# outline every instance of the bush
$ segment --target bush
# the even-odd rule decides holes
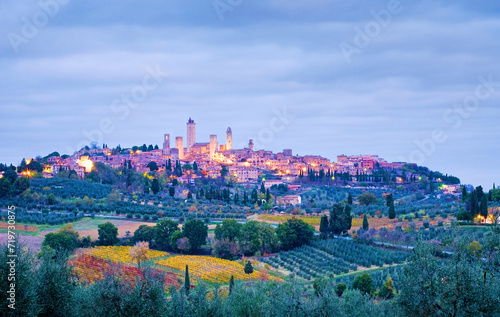
[[[352,285],[354,289],[358,289],[361,293],[365,294],[369,294],[373,293],[374,289],[373,280],[370,274],[369,273],[365,273],[363,274],[357,275],[354,280]]]
[[[341,297],[344,292],[347,288],[347,285],[344,283],[339,283],[337,284],[336,284],[335,288],[335,292],[337,295],[337,296]]]

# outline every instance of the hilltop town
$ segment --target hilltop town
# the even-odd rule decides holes
[[[162,148],[151,145],[135,146],[131,148],[109,148],[104,144],[102,148],[96,146],[86,147],[71,155],[61,156],[55,152],[40,160],[43,167],[42,176],[48,178],[55,176],[62,171],[74,171],[79,178],[84,179],[94,168],[96,164],[101,163],[115,169],[126,166],[135,170],[139,173],[174,171],[177,166],[192,168],[171,177],[182,183],[194,183],[196,179],[203,178],[217,179],[223,177],[228,177],[237,183],[254,185],[263,180],[265,188],[283,184],[290,186],[298,180],[322,181],[332,186],[360,185],[358,184],[380,186],[391,182],[397,184],[414,183],[426,185],[432,182],[447,184],[445,190],[451,193],[458,193],[460,189],[458,179],[407,162],[388,162],[377,155],[338,155],[336,161],[316,155],[295,156],[290,148],[278,153],[263,149],[255,150],[253,140],[249,140],[247,148],[233,149],[233,132],[231,128],[227,128],[224,145],[219,143],[217,135],[209,135],[209,142],[198,142],[196,134],[196,123],[190,117],[187,123],[187,144],[182,136],[175,136],[175,144],[171,144],[171,134],[164,134]],[[22,163],[26,168],[22,173],[30,173],[29,166],[34,159],[29,159]]]

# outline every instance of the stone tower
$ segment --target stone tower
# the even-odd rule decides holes
[[[170,155],[170,134],[165,134],[164,136],[163,151],[163,155]]]
[[[253,139],[250,139],[249,142],[249,148],[252,152],[254,150],[254,146]]]
[[[176,147],[178,151],[179,159],[180,160],[184,159],[184,152],[183,141],[183,137],[176,137]]]
[[[196,142],[196,125],[194,121],[190,117],[187,123],[187,152],[190,153],[192,148]]]
[[[210,141],[209,145],[210,151],[210,159],[214,159],[215,155],[215,152],[217,148],[217,136],[215,135],[210,135]]]
[[[226,150],[232,150],[232,132],[230,127],[228,127],[226,134]]]

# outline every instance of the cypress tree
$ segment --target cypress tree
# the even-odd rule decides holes
[[[341,231],[341,227],[339,223],[340,222],[341,214],[341,208],[342,208],[339,204],[334,204],[330,213],[329,226],[329,233],[334,235],[338,235]]]
[[[393,201],[389,207],[389,219],[394,219],[396,218],[396,214],[394,204],[394,203]]]
[[[234,287],[234,277],[232,274],[230,279],[229,286],[229,294],[231,294]]]
[[[364,230],[368,230],[369,228],[369,224],[367,219],[367,215],[365,214],[364,214],[362,227],[363,227]]]
[[[271,199],[271,196],[268,188],[266,191],[266,197],[265,195],[266,199],[266,202],[269,203]]]
[[[488,209],[487,196],[485,195],[483,195],[480,202],[479,208],[479,212],[485,219],[488,215]]]
[[[392,203],[393,204],[394,203],[394,199],[392,194],[390,194],[386,196],[386,205],[390,207]]]
[[[342,219],[342,233],[345,232],[346,232],[351,229],[352,223],[351,209],[352,209],[350,205],[346,205],[345,207],[344,205],[344,211]]]
[[[250,261],[247,261],[247,262],[244,268],[244,272],[247,274],[252,274],[254,270],[253,271],[253,267]]]
[[[155,195],[159,192],[160,188],[159,186],[159,182],[158,179],[154,178],[152,184],[151,189]]]
[[[352,205],[353,201],[351,193],[350,194],[349,192],[347,201],[349,205]]]
[[[321,217],[320,226],[320,236],[322,239],[326,239],[328,235],[329,228],[328,219],[326,215],[324,215]]]
[[[266,190],[263,182],[261,183],[260,192],[263,194],[267,193],[266,192]]]
[[[190,287],[191,287],[190,284],[190,280],[189,276],[188,265],[186,265],[185,276],[185,281],[184,285],[186,293],[186,295],[189,295]]]

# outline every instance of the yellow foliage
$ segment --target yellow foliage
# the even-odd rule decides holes
[[[255,271],[251,274],[244,274],[244,267],[239,263],[227,260],[205,256],[176,256],[155,262],[155,264],[175,269],[180,271],[185,270],[186,265],[188,265],[190,274],[203,280],[215,283],[228,283],[232,274],[235,280],[241,280],[250,278],[253,279],[258,279],[259,275],[257,271]]]
[[[482,248],[479,242],[477,241],[472,241],[467,248],[467,251],[472,255],[479,255],[482,249]]]
[[[89,253],[94,256],[105,260],[109,260],[113,262],[118,263],[132,264],[135,260],[131,255],[131,251],[133,247],[127,246],[100,246],[92,249]],[[154,250],[150,250],[148,244],[148,249],[146,255],[148,259],[156,259],[162,257],[168,256],[170,254],[168,253]]]
[[[283,223],[290,219],[294,217],[300,219],[309,224],[314,225],[320,225],[321,217],[319,216],[304,216],[284,215],[262,215],[258,217],[263,220],[273,221]]]
[[[130,250],[129,254],[132,259],[137,262],[137,263],[140,267],[140,263],[149,259],[148,255],[149,247],[149,243],[147,242],[137,242],[134,247]]]

